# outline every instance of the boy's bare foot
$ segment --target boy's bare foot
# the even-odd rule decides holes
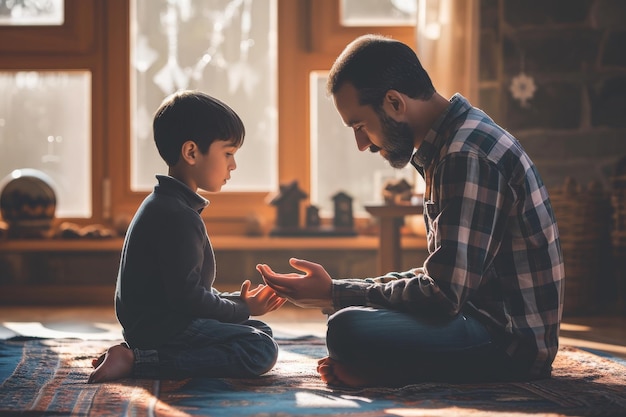
[[[110,347],[101,357],[91,362],[97,368],[89,375],[88,383],[97,383],[110,381],[130,376],[132,371],[134,359],[134,352],[125,345],[121,344]]]
[[[367,375],[364,371],[356,372],[346,365],[334,360],[329,357],[326,357],[319,360],[317,370],[321,377],[321,379],[329,385],[355,387],[353,388],[371,386],[376,385],[377,382],[375,376],[371,375]]]

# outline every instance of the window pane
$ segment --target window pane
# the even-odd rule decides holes
[[[92,210],[91,169],[91,74],[86,71],[30,71],[28,72],[0,72],[0,156],[0,179],[7,177],[13,170],[29,168],[42,171],[52,179],[57,199],[56,217],[91,217]]]
[[[341,24],[344,26],[411,26],[415,25],[416,21],[417,0],[341,0]]]
[[[326,94],[326,73],[315,72],[311,74],[311,163],[312,169],[311,200],[320,210],[322,216],[332,216],[333,204],[332,197],[341,190],[353,197],[353,209],[356,216],[368,216],[363,206],[383,203],[382,191],[386,180],[404,178],[410,183],[414,185],[415,170],[410,164],[402,170],[393,169],[379,154],[358,151],[352,129],[344,125],[332,102]]]
[[[149,190],[154,186],[156,173],[166,172],[166,167],[155,148],[152,135],[152,116],[164,97],[178,90],[187,89],[201,90],[225,102],[237,112],[245,123],[247,133],[244,145],[237,153],[238,168],[223,191],[268,191],[277,188],[277,81],[276,0],[135,0],[133,12],[132,47],[133,103],[132,173],[131,186],[133,190]]]
[[[64,0],[58,0],[19,1],[16,0],[0,0],[0,26],[46,25],[62,25],[64,22]]]

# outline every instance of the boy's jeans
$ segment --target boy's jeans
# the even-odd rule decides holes
[[[330,357],[340,362],[362,369],[379,369],[397,375],[399,384],[427,381],[461,381],[500,380],[512,377],[509,359],[494,340],[485,325],[474,318],[461,314],[448,320],[434,319],[419,317],[397,311],[364,307],[348,307],[333,314],[328,320],[327,345]]]
[[[173,340],[155,350],[147,350],[133,349],[135,357],[133,377],[140,378],[182,378],[196,376],[219,377],[251,377],[258,376],[270,370],[276,363],[278,352],[278,346],[272,337],[272,330],[264,323],[257,320],[249,320],[241,324],[224,323],[211,319],[194,319],[190,325]]]

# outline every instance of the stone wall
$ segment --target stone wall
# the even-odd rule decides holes
[[[550,187],[560,187],[569,175],[580,184],[587,184],[593,180],[599,181],[606,187],[610,187],[610,178],[620,157],[626,156],[626,2],[622,0],[481,0],[481,33],[479,71],[480,106],[500,124],[516,136],[536,163],[545,182]],[[513,81],[521,72],[532,79],[537,90],[524,102],[515,98],[509,89]]]
[[[617,311],[626,312],[626,272],[626,248],[612,246],[609,233],[626,234],[626,230],[616,230],[615,214],[626,215],[626,201],[613,204],[613,211],[603,209],[616,193],[612,180],[618,163],[626,154],[626,0],[480,0],[479,106],[516,137],[532,158],[554,198],[555,211],[559,224],[566,268],[565,314],[607,313]],[[571,212],[605,213],[586,219],[572,218]],[[564,194],[573,193],[580,198],[580,205],[572,198],[562,205]],[[592,243],[592,236],[579,236],[581,230],[594,230],[593,239],[603,236]],[[520,81],[523,85],[513,89],[512,85]],[[571,190],[573,184],[580,188]],[[598,193],[599,186],[605,194]]]

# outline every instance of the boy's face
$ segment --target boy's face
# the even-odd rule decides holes
[[[219,192],[230,178],[230,172],[237,168],[235,154],[239,148],[235,146],[229,141],[219,140],[215,140],[210,146],[206,154],[199,154],[197,158],[195,167],[192,171],[197,187],[209,192]]]

